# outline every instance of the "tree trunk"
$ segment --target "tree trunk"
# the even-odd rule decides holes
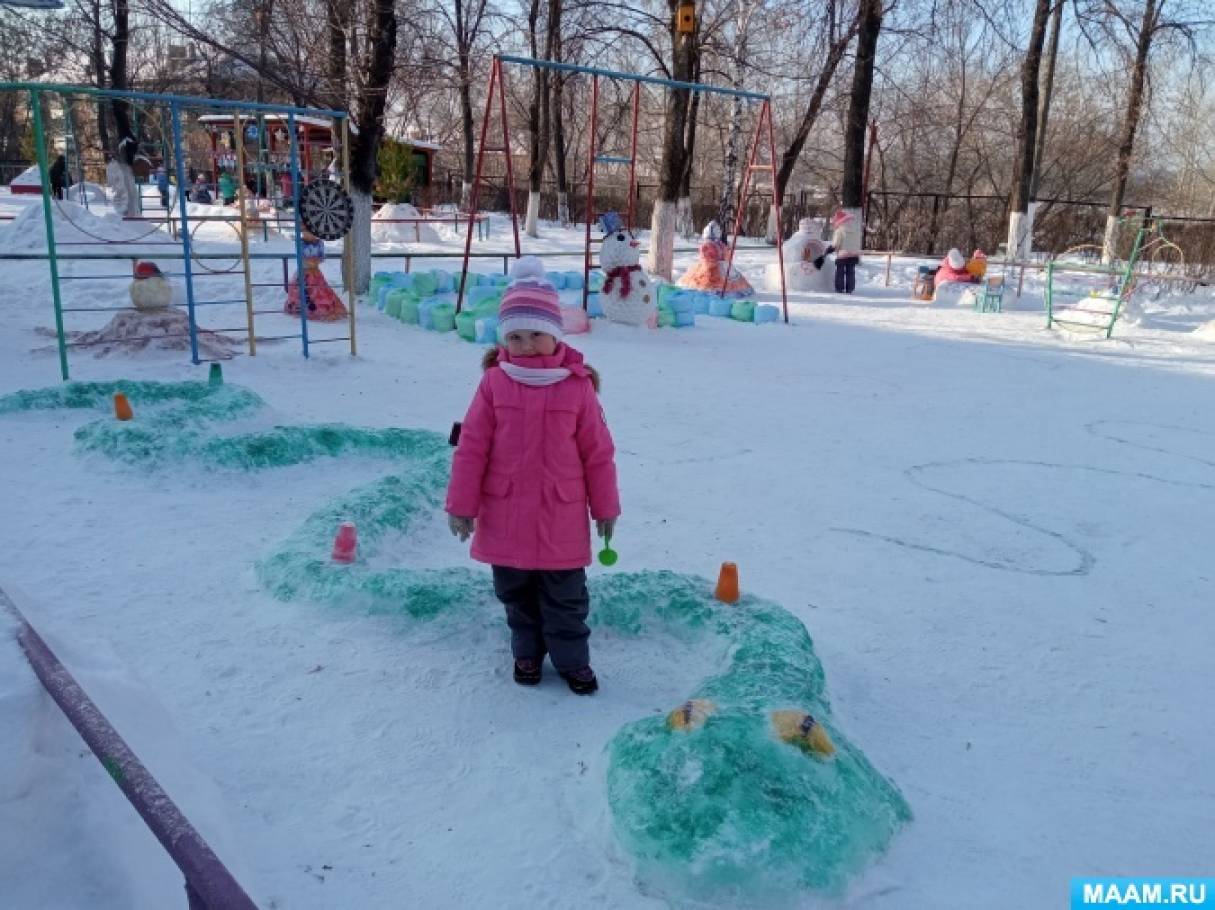
[[[691,185],[695,156],[695,144],[701,94],[696,92],[691,99],[688,112],[685,142],[685,159],[681,178],[677,212],[676,232],[684,237],[689,238],[696,236],[696,226],[694,220],[694,212],[691,197]],[[699,82],[701,73],[700,54],[697,52],[694,65],[693,81]]]
[[[831,43],[823,67],[820,71],[806,109],[790,144],[783,154],[774,181],[774,192],[783,198],[807,138],[821,111],[824,100],[834,78],[835,73],[859,27],[859,8],[857,15],[848,29]],[[769,243],[776,243],[779,227],[775,222],[775,208],[770,206],[768,220],[767,239]],[[833,29],[833,22],[829,20],[828,29]],[[833,5],[828,11],[834,12]]]
[[[571,223],[569,204],[568,177],[566,170],[566,146],[564,130],[564,113],[563,80],[558,74],[553,81],[553,98],[551,102],[552,107],[554,150],[554,166],[557,188],[557,219],[564,228]]]
[[[860,210],[863,205],[863,173],[869,109],[877,45],[883,18],[882,0],[861,0],[858,16],[858,40],[855,66],[845,127],[845,145],[841,195],[842,208],[855,211],[856,217],[860,217]]]
[[[663,140],[663,151],[656,199],[652,216],[650,248],[646,266],[651,273],[668,280],[672,278],[673,251],[677,204],[686,156],[685,136],[690,97],[689,90],[667,88],[665,98],[665,118]],[[681,35],[676,28],[676,11],[679,0],[667,0],[670,15],[668,27],[673,49],[672,57],[671,78],[676,81],[691,82],[696,35]]]
[[[134,179],[133,165],[138,147],[138,143],[131,126],[128,101],[116,97],[112,102],[117,134],[116,158],[122,170],[125,201],[125,210],[121,214],[128,216],[139,216],[138,189]],[[127,90],[127,55],[129,35],[129,11],[128,0],[114,0],[113,12],[114,26],[112,38],[112,54],[110,70],[110,85],[114,90]]]
[[[105,50],[104,45],[105,34],[102,28],[100,0],[94,0],[90,4],[92,36],[93,40],[91,55],[91,62],[97,88],[103,89],[107,87]],[[109,113],[106,102],[99,97],[97,107],[97,117],[99,141],[103,150],[113,154],[116,150],[112,147],[109,128]]]
[[[356,294],[366,293],[371,275],[370,243],[370,221],[377,155],[383,132],[383,119],[388,85],[392,74],[396,44],[395,0],[375,0],[368,11],[364,51],[362,87],[357,104],[357,134],[352,141],[351,166],[352,201],[356,204],[353,230],[354,264],[353,288]]]
[[[1047,22],[1052,0],[1035,0],[1035,9],[1029,42],[1021,69],[1022,105],[1021,119],[1018,129],[1010,207],[1009,227],[1006,252],[1007,260],[1014,261],[1028,256],[1032,245],[1032,224],[1028,215],[1036,139],[1039,92],[1039,72]]]
[[[326,96],[331,107],[335,110],[345,110],[347,106],[347,39],[349,28],[351,5],[345,0],[326,0],[328,39],[328,58],[327,63],[328,89]]]
[[[1118,228],[1142,105],[1148,58],[1159,21],[1160,11],[1166,0],[1146,0],[1137,42],[1135,60],[1132,69],[1126,108],[1121,131],[1102,253],[1102,261],[1107,264],[1118,257]]]
[[[717,219],[721,227],[723,240],[727,239],[733,228],[733,217],[735,213],[736,182],[738,165],[739,143],[742,130],[743,100],[739,95],[731,97],[731,111],[723,170],[722,189],[718,204]],[[753,7],[749,7],[748,0],[737,0],[737,18],[732,56],[732,89],[741,90],[744,83],[744,69],[747,50],[749,24]]]
[[[1049,113],[1052,100],[1055,69],[1057,57],[1064,0],[1056,0],[1051,19],[1045,72],[1042,79],[1042,83],[1034,154],[1029,196],[1031,204],[1037,198],[1043,166],[1043,160]]]

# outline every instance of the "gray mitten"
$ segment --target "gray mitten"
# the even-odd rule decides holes
[[[449,515],[449,526],[451,533],[462,541],[466,541],[473,533],[475,526],[475,520],[474,518]]]

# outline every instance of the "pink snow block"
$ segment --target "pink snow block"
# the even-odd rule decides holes
[[[348,564],[355,562],[357,550],[357,531],[353,522],[346,521],[340,525],[336,535],[332,553],[332,561],[340,563]]]
[[[563,332],[567,335],[580,334],[590,332],[590,324],[587,312],[579,306],[561,306]]]

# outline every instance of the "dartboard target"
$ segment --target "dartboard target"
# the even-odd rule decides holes
[[[317,237],[323,240],[337,240],[345,236],[351,228],[353,219],[353,206],[348,194],[335,182],[323,178],[312,181],[303,188],[300,199],[300,215],[306,228]]]

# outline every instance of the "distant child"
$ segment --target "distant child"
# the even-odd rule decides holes
[[[218,190],[224,205],[231,205],[235,202],[237,193],[237,188],[235,180],[229,171],[225,170],[220,172],[218,179]]]
[[[492,565],[495,593],[505,606],[514,660],[513,679],[522,686],[540,683],[545,653],[574,693],[587,696],[599,688],[589,660],[589,598],[584,567],[591,562],[589,519],[594,518],[599,536],[610,537],[620,512],[613,444],[597,395],[600,378],[577,351],[562,342],[562,317],[557,293],[545,279],[543,263],[533,256],[518,260],[500,304],[498,332],[502,343],[483,357],[484,373],[460,431],[446,503],[451,532],[463,541],[473,534],[472,557]]]
[[[855,214],[844,209],[838,209],[832,219],[833,235],[832,242],[827,250],[827,254],[835,252],[835,292],[852,294],[855,287],[855,269],[860,260],[862,241],[861,223]]]

